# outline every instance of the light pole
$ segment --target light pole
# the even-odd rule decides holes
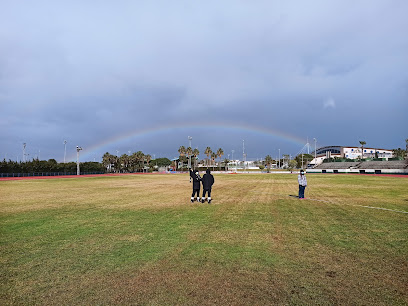
[[[315,166],[317,163],[317,158],[316,155],[317,157],[316,153],[316,149],[317,139],[315,138],[313,138],[315,143]]]
[[[66,148],[67,140],[64,140],[63,145],[64,143],[64,165],[66,162]]]
[[[243,171],[245,171],[245,160],[246,162],[245,148],[244,139],[243,142]]]
[[[77,175],[80,175],[80,171],[79,160],[79,151],[83,150],[82,149],[82,147],[76,146],[77,154]]]
[[[188,168],[191,169],[191,159],[190,150],[188,155],[189,155],[188,165]],[[192,138],[191,136],[188,136],[189,144],[189,148],[192,150],[191,144]]]
[[[23,162],[27,161],[26,160],[26,153],[25,148],[26,150],[26,143],[23,143]]]

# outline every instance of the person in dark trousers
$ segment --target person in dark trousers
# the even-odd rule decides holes
[[[307,185],[307,180],[305,175],[304,170],[301,170],[299,176],[298,174],[299,191],[299,199],[304,199],[304,195],[305,189]]]
[[[200,202],[200,195],[199,197],[200,191],[201,183],[200,183],[202,179],[199,174],[199,172],[198,170],[192,171],[190,168],[190,183],[192,180],[193,186],[193,191],[191,197],[191,201],[193,204],[194,200],[196,194],[197,196],[197,201]]]
[[[210,205],[211,201],[211,190],[212,186],[214,183],[214,178],[210,171],[210,169],[207,169],[202,179],[203,188],[203,192],[201,202],[204,203],[205,201],[205,196],[207,192],[208,194],[208,202]]]

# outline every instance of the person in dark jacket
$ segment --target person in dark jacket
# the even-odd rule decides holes
[[[200,183],[202,179],[199,174],[199,172],[198,170],[192,171],[190,168],[190,183],[192,180],[193,186],[193,191],[191,197],[191,201],[193,204],[194,200],[196,194],[197,196],[197,201],[200,202],[200,195],[199,197],[200,191],[201,183]]]
[[[210,171],[210,169],[207,169],[202,179],[203,188],[203,192],[201,202],[204,203],[205,201],[205,196],[207,192],[208,194],[208,202],[210,205],[211,201],[211,190],[212,186],[214,183],[214,178]]]

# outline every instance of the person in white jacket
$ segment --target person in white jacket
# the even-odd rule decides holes
[[[299,176],[298,174],[299,191],[299,199],[304,199],[304,195],[305,189],[307,185],[307,180],[305,175],[304,170],[301,170]]]

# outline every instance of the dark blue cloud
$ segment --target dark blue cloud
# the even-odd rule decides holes
[[[408,27],[406,1],[357,1],[352,4],[341,1],[282,2],[274,1],[239,2],[235,1],[177,2],[125,1],[120,3],[71,1],[67,3],[45,1],[5,2],[0,13],[0,155],[15,159],[20,155],[22,143],[27,142],[27,150],[40,151],[43,158],[60,158],[63,139],[68,139],[72,150],[78,145],[92,147],[105,140],[135,131],[182,122],[231,122],[277,130],[303,139],[316,137],[320,144],[358,145],[358,140],[365,139],[368,145],[387,148],[403,147],[408,125],[404,115],[408,112],[408,51],[408,39],[402,30]],[[242,151],[241,142],[245,137],[250,149],[247,156],[254,158],[272,154],[279,148],[284,152],[296,154],[300,146],[277,138],[234,130],[216,131],[194,129],[197,146],[223,147],[225,151]],[[173,157],[181,144],[185,145],[192,129],[186,128],[136,139],[102,148],[112,152],[142,149],[148,153]],[[96,159],[104,152],[94,151]]]

